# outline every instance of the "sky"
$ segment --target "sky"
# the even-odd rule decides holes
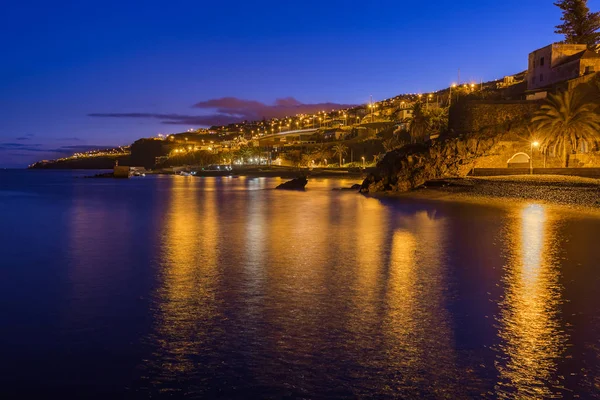
[[[139,138],[229,122],[238,118],[269,116],[299,108],[308,110],[338,104],[359,104],[404,93],[424,93],[443,88],[456,81],[459,67],[462,81],[493,80],[527,69],[527,53],[561,39],[553,30],[560,21],[560,11],[551,0],[375,1],[197,1],[52,1],[9,0],[3,4],[0,23],[0,167],[23,167],[37,160],[55,158],[78,150],[129,144]],[[589,0],[591,10],[600,10],[600,0]]]

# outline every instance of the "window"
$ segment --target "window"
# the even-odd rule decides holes
[[[534,75],[532,78],[532,84],[535,84],[536,82],[536,78]]]
[[[543,82],[544,80],[544,75],[542,74],[540,74],[540,82]]]
[[[544,66],[545,58],[546,57],[541,57],[540,62],[540,66]]]
[[[534,58],[533,63],[533,68],[537,67],[536,66],[536,61]]]
[[[595,70],[594,66],[586,66],[585,69],[585,74],[587,74],[594,73],[595,71]]]

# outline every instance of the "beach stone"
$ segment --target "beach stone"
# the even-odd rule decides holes
[[[304,176],[302,177],[296,178],[289,181],[281,184],[276,187],[276,189],[283,190],[305,190],[305,186],[307,185],[308,181],[308,179]]]

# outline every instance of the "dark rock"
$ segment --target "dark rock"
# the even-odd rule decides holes
[[[362,187],[362,185],[360,184],[355,184],[348,188],[344,188],[334,189],[332,190],[350,191],[360,191]]]
[[[106,173],[102,173],[91,176],[85,176],[85,178],[114,178],[114,174],[113,172],[110,172]]]
[[[388,152],[378,164],[375,170],[367,176],[360,188],[360,193],[370,193],[388,191],[403,192],[424,186],[432,186],[432,181],[444,178],[454,178],[467,176],[479,158],[487,156],[503,139],[504,134],[492,134],[488,132],[481,132],[454,138],[448,138],[442,141],[408,145],[401,148]],[[443,183],[433,183],[433,185],[443,185]]]
[[[285,190],[305,190],[305,186],[306,186],[308,182],[307,178],[303,176],[281,184],[276,187],[276,189]]]

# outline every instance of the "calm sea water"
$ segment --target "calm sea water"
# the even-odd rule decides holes
[[[0,171],[0,397],[79,398],[348,398],[600,398],[600,219],[538,204],[509,204],[503,207],[367,198],[353,193],[330,190],[355,182],[335,180],[311,181],[305,193],[272,191],[281,180],[152,176],[127,180],[77,179],[86,172]]]

